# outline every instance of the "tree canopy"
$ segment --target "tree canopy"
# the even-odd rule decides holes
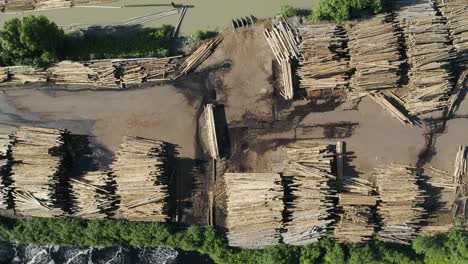
[[[59,29],[57,25],[43,16],[28,16],[21,19],[15,18],[5,22],[4,28],[0,32],[0,54],[2,63],[6,65],[12,65],[25,64],[39,66],[43,66],[56,61],[61,58],[65,36],[63,30]]]
[[[339,23],[359,16],[365,13],[380,13],[387,9],[391,3],[391,0],[318,0],[318,7],[313,10],[309,18],[313,20],[334,20]]]
[[[49,20],[44,16],[27,16],[20,20],[16,18],[6,21],[0,33],[0,64],[4,66],[17,65],[32,65],[38,67],[43,67],[63,59],[74,60],[81,60],[115,58],[147,57],[168,56],[171,42],[173,29],[171,26],[162,26],[161,28],[141,29],[126,32],[122,34],[95,32],[85,32],[81,34],[66,34],[53,22]]]
[[[457,264],[468,263],[468,233],[458,229],[453,230],[448,234],[436,236],[422,236],[417,238],[412,245],[400,245],[385,243],[376,239],[363,244],[347,245],[341,244],[328,238],[323,238],[319,242],[299,247],[282,244],[259,250],[233,248],[228,246],[226,239],[222,233],[210,227],[178,227],[171,223],[132,222],[121,220],[93,220],[32,218],[12,219],[0,217],[0,240],[5,240],[42,245],[105,246],[125,245],[155,247],[163,246],[198,252],[209,255],[216,263],[243,264],[249,263],[280,264],[292,264],[296,263],[305,264],[388,264]]]

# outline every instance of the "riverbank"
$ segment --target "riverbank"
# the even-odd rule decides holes
[[[169,247],[189,251],[196,251],[200,253],[209,255],[216,263],[289,263],[391,263],[451,263],[455,264],[466,263],[468,256],[466,250],[468,246],[468,233],[455,229],[444,235],[416,238],[411,245],[398,245],[379,241],[375,239],[365,244],[347,245],[340,244],[324,237],[319,242],[300,247],[281,244],[260,250],[240,249],[229,247],[224,237],[213,228],[192,226],[185,229],[168,223],[133,222],[112,220],[84,220],[28,218],[18,219],[0,218],[0,241],[14,241],[21,244],[73,246],[117,246],[126,245],[148,247]]]

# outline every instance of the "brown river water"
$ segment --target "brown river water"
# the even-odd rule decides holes
[[[221,30],[225,27],[231,25],[232,18],[238,18],[252,15],[258,18],[265,18],[275,16],[283,5],[289,5],[300,8],[312,8],[317,0],[207,0],[188,0],[181,2],[174,0],[174,4],[192,6],[188,9],[179,31],[183,35],[189,36],[199,29],[210,30]],[[98,4],[92,5],[100,7],[78,7],[61,9],[27,12],[11,14],[0,14],[0,25],[3,25],[5,21],[14,17],[21,17],[29,15],[44,15],[58,24],[62,26],[67,30],[96,25],[102,26],[109,25],[117,25],[121,23],[125,20],[140,16],[161,12],[167,10],[173,9],[170,1],[152,0],[119,0],[106,4]],[[178,20],[178,13],[170,16],[164,17],[148,23],[144,24],[145,27],[156,27],[164,24],[175,25]],[[119,8],[126,5],[155,5],[151,6],[130,7]]]

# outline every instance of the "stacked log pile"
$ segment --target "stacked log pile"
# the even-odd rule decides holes
[[[33,10],[34,8],[35,0],[6,0],[4,4],[4,11],[24,11]]]
[[[400,42],[399,44],[400,34],[396,29],[396,24],[391,14],[382,14],[355,24],[348,30],[350,55],[350,64],[356,71],[351,81],[351,87],[359,91],[373,91],[398,87],[400,78],[398,72],[403,61],[399,52]]]
[[[371,196],[355,193],[341,193],[339,196],[339,202],[338,206],[342,211],[339,222],[337,224],[334,231],[334,238],[343,243],[361,243],[370,240],[374,233],[375,225],[373,222],[373,208],[375,207],[377,200],[377,196]]]
[[[332,222],[331,215],[334,205],[332,199],[336,196],[333,190],[329,187],[329,181],[336,178],[332,173],[332,164],[335,155],[333,145],[320,144],[310,141],[298,141],[285,147],[286,159],[283,166],[283,176],[289,178],[292,182],[290,186],[294,199],[286,203],[286,209],[290,216],[285,224],[286,232],[282,234],[284,243],[295,245],[300,245],[309,244],[314,242],[324,235]]]
[[[126,85],[139,84],[146,82],[159,82],[171,80],[168,75],[176,71],[177,61],[180,56],[173,57],[128,59],[120,60],[99,60],[80,62],[63,61],[53,65],[45,70],[40,70],[27,66],[22,66],[0,67],[0,85],[5,86],[21,85],[27,83],[49,82],[60,85],[77,85],[92,86],[106,88],[114,88],[125,87]]]
[[[425,198],[423,191],[418,187],[418,178],[415,167],[397,164],[393,164],[386,166],[382,166],[375,169],[374,175],[376,176],[379,196],[378,212],[382,220],[382,227],[378,234],[381,240],[389,242],[408,244],[414,238],[416,234],[425,212],[422,206]]]
[[[445,171],[440,170],[436,168],[430,167],[424,167],[424,176],[428,176],[428,182],[431,186],[439,189],[439,194],[437,199],[444,197],[453,197],[456,193],[457,189],[457,185],[454,181],[454,177],[450,175]],[[449,201],[444,201],[440,200],[442,201],[437,201],[439,204],[438,212],[443,211],[450,212],[453,208],[453,201],[447,200]]]
[[[459,216],[464,219],[467,215],[468,195],[468,181],[465,179],[467,171],[467,154],[468,148],[465,146],[459,146],[455,161],[455,167],[453,175],[453,183],[455,187],[455,197],[454,210],[455,216]]]
[[[145,81],[149,82],[158,81],[166,81],[170,80],[167,75],[176,71],[177,64],[177,60],[181,56],[175,56],[173,57],[168,57],[156,59],[146,60],[137,61],[138,64],[145,69]]]
[[[374,232],[376,224],[373,221],[375,208],[377,201],[377,197],[373,196],[374,188],[370,182],[364,179],[358,178],[345,177],[340,180],[342,193],[338,193],[339,201],[337,206],[340,211],[340,219],[335,228],[333,237],[337,240],[343,243],[360,243],[370,240]]]
[[[299,54],[298,45],[298,38],[287,22],[281,21],[277,21],[272,24],[272,29],[265,28],[264,34],[269,45],[272,50],[277,61],[281,68],[282,78],[282,89],[280,93],[285,99],[289,100],[293,98],[294,94],[294,90],[292,66],[292,61],[297,59]]]
[[[9,156],[10,152],[11,140],[8,135],[0,135],[0,209],[8,209],[8,202],[10,190],[5,181],[7,171],[10,164],[10,160]]]
[[[167,202],[169,197],[168,188],[168,182],[166,170],[168,154],[166,150],[166,143],[159,141],[147,139],[131,137],[125,137],[117,153],[115,161],[111,165],[112,171],[116,184],[116,194],[120,202],[120,207],[119,212],[121,218],[139,221],[164,221],[168,220]]]
[[[448,19],[447,23],[451,34],[452,41],[457,53],[456,62],[458,67],[459,75],[455,87],[451,96],[450,96],[447,114],[448,116],[452,115],[463,91],[468,84],[468,10],[468,6],[464,0],[439,0],[439,7],[444,17]]]
[[[230,246],[234,246],[246,248],[261,248],[279,243],[279,230],[282,224],[283,202],[283,189],[280,175],[275,173],[226,173],[224,176],[224,182],[226,186],[227,206],[226,212],[227,214],[226,219],[227,237]]]
[[[120,60],[114,60],[115,66],[121,74],[120,80],[121,86],[125,87],[127,85],[135,84],[139,84],[145,82],[150,82],[165,81],[172,80],[166,76],[176,71],[177,59],[181,56],[170,57],[149,59],[133,59],[118,61]]]
[[[108,187],[112,183],[108,172],[104,171],[95,171],[93,172],[88,172],[79,179],[70,179],[71,183],[71,196],[74,203],[73,212],[73,216],[77,217],[97,219],[107,217],[106,212],[110,211],[113,201],[111,194]]]
[[[299,42],[298,38],[295,33],[291,27],[287,22],[280,20],[272,23],[272,29],[265,28],[264,33],[265,36],[279,64],[282,59],[297,59],[299,55],[299,51],[298,46]]]
[[[466,64],[468,61],[468,6],[465,0],[442,0],[438,1],[441,2],[439,6],[442,13],[444,17],[448,19],[447,23],[449,27],[450,32],[453,39],[453,44],[457,51],[457,61],[461,64]]]
[[[410,67],[409,72],[409,82],[411,90],[404,98],[405,104],[405,108],[413,115],[418,115],[444,109],[448,104],[448,95],[452,88],[449,68],[450,62],[455,55],[452,51],[448,28],[443,18],[437,14],[434,4],[431,0],[422,0],[415,4],[403,6],[398,14],[398,18],[403,29],[406,41],[408,61]],[[405,5],[406,1],[397,1],[397,4]]]
[[[346,33],[343,28],[339,27],[334,24],[327,24],[321,23],[301,26],[298,30],[300,36],[302,40],[299,46],[300,60],[297,72],[300,79],[300,83],[299,87],[309,92],[333,89],[343,89],[347,88],[349,80],[348,75],[350,69],[348,60],[343,56],[344,52],[343,48],[347,38]]]
[[[464,146],[459,146],[455,161],[454,175],[453,180],[455,184],[459,184],[462,183],[463,179],[462,177],[466,174],[467,170],[467,148]]]
[[[34,9],[37,10],[53,9],[58,8],[64,8],[71,7],[72,3],[72,1],[68,0],[36,0],[36,1],[34,4]]]
[[[94,83],[92,77],[94,73],[90,68],[81,63],[77,62],[66,61],[62,61],[54,65],[47,70],[50,72],[50,81],[56,84],[79,85],[88,85]]]
[[[217,37],[216,37],[209,40],[203,44],[189,56],[186,58],[180,66],[179,69],[181,75],[185,75],[193,71],[207,59],[214,51],[217,45],[221,42],[223,38],[221,36]]]
[[[204,111],[200,117],[200,125],[201,133],[205,147],[208,151],[209,156],[214,159],[219,159],[219,151],[217,138],[216,129],[212,104],[206,104]]]
[[[0,86],[7,86],[22,85],[28,83],[34,83],[47,82],[47,72],[39,69],[35,69],[29,66],[11,66],[7,67],[0,67]]]
[[[56,186],[60,179],[62,162],[64,157],[61,149],[63,149],[67,132],[62,130],[44,128],[28,127],[21,127],[14,136],[15,140],[12,149],[13,157],[14,161],[12,167],[12,186],[14,190],[13,195],[16,213],[27,216],[46,217],[57,216],[63,213],[60,208],[54,208],[58,201],[54,198]]]
[[[88,63],[85,63],[85,66],[89,67],[92,72],[93,72],[90,77],[92,78],[97,86],[106,87],[117,87],[118,83],[116,77],[116,66],[109,60],[102,60],[100,61],[96,61]]]
[[[122,64],[120,67],[121,76],[120,79],[120,84],[123,88],[127,86],[128,85],[132,85],[139,84],[143,83],[146,77],[145,73],[144,68],[137,64]]]
[[[403,102],[400,101],[400,99],[390,92],[386,93],[376,93],[370,94],[370,97],[378,104],[395,118],[405,125],[408,124],[414,125],[415,124],[411,118],[409,117],[392,103],[387,97],[387,96],[391,98],[396,102],[400,103],[398,107],[402,107]]]

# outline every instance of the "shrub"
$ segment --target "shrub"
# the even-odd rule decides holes
[[[285,6],[281,6],[280,11],[280,15],[286,18],[287,17],[289,17],[298,16],[299,12],[298,9],[293,7],[289,5],[283,5]]]
[[[310,15],[310,10],[305,9],[295,8],[289,5],[283,5],[285,6],[281,6],[280,10],[279,15],[285,18],[296,16],[306,16]]]
[[[51,22],[44,16],[28,16],[21,19],[15,18],[5,22],[3,29],[0,33],[0,40],[1,50],[0,54],[2,62],[7,65],[26,64],[37,66],[45,66],[60,59],[63,48],[64,38],[65,34],[55,23]]]
[[[193,41],[198,41],[206,39],[213,37],[217,35],[217,32],[213,31],[203,30],[197,30],[192,37]]]
[[[12,219],[0,217],[0,241],[8,240],[17,242],[44,245],[104,246],[128,245],[154,247],[163,246],[198,252],[209,255],[216,263],[242,264],[253,263],[283,263],[320,264],[324,263],[375,264],[379,263],[400,264],[445,263],[449,264],[468,263],[468,233],[460,230],[454,230],[445,235],[426,237],[418,237],[411,246],[391,244],[374,239],[364,244],[352,245],[344,245],[327,238],[322,239],[316,243],[300,247],[281,244],[260,250],[231,248],[227,244],[225,236],[214,228],[193,226],[188,228],[182,228],[169,223],[132,222],[121,220],[89,220],[32,218],[18,219]]]
[[[172,37],[173,27],[169,26],[165,26],[155,29],[142,29],[135,32],[129,32],[120,35],[112,34],[85,33],[80,35],[74,34],[66,34],[54,23],[50,21],[44,16],[26,16],[21,20],[17,18],[6,21],[0,33],[0,64],[4,66],[17,65],[32,65],[38,67],[43,67],[63,59],[76,60],[141,57],[168,56]]]
[[[173,28],[170,26],[165,26],[155,29],[142,29],[136,32],[131,32],[121,35],[112,34],[86,33],[83,35],[66,35],[65,52],[64,56],[68,59],[75,60],[103,59],[114,58],[148,57],[167,56],[169,53],[169,49],[172,37]]]
[[[315,20],[334,20],[338,23],[357,17],[365,13],[380,13],[386,10],[389,6],[391,1],[389,0],[318,0],[318,7],[314,9],[308,19]]]

